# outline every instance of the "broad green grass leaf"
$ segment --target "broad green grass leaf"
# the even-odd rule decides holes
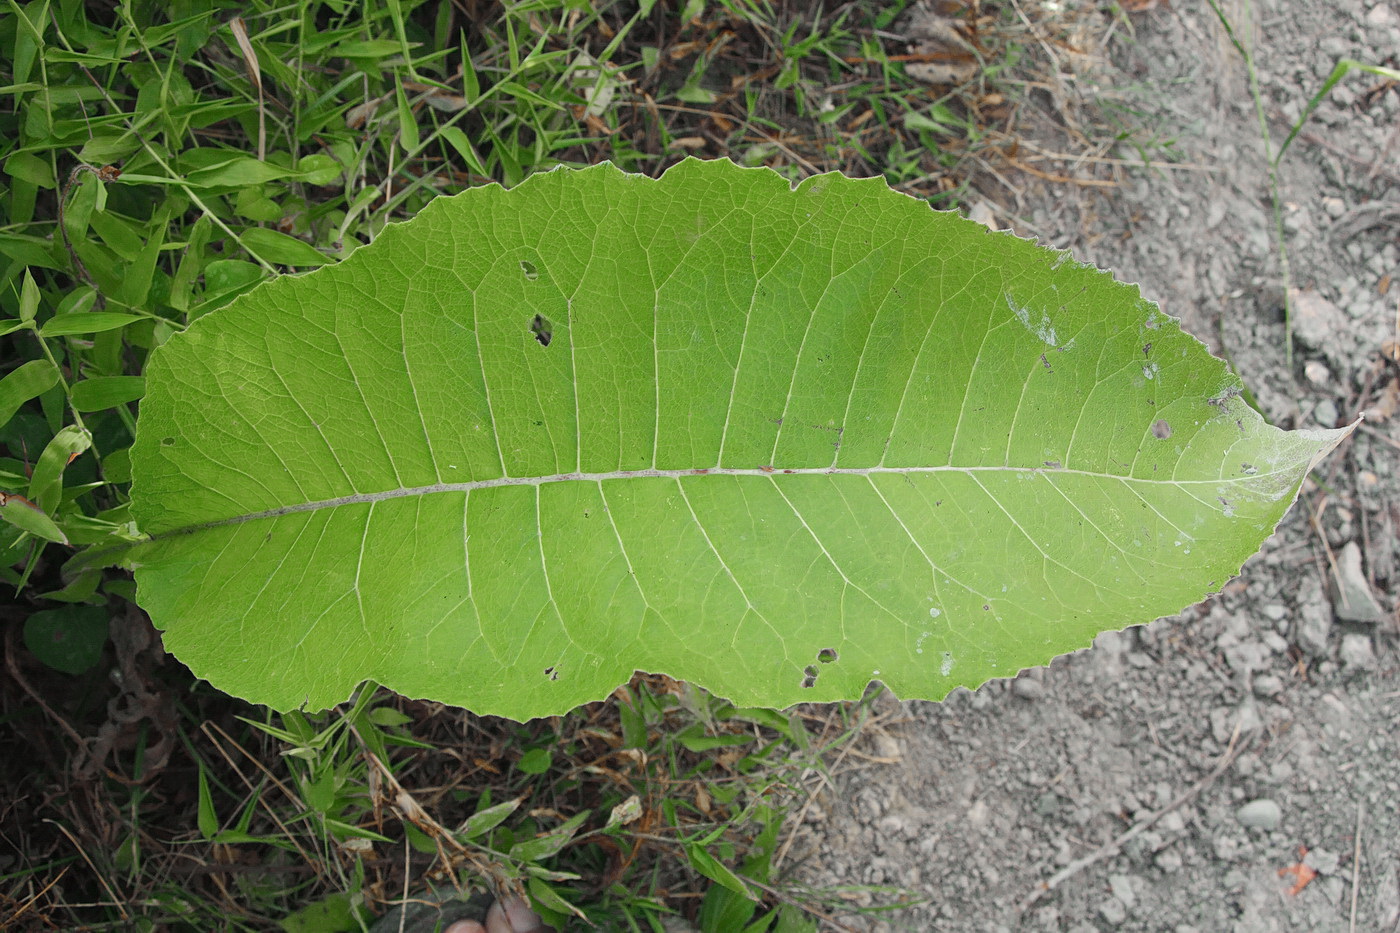
[[[134,322],[142,320],[142,316],[117,312],[76,312],[54,316],[38,330],[42,337],[54,337],[97,333],[118,328]]]
[[[56,186],[51,164],[30,152],[16,152],[7,158],[4,165],[5,173],[16,179],[25,181],[39,188],[50,189]]]
[[[16,494],[0,494],[0,519],[16,528],[45,540],[67,545],[69,541],[63,531],[45,511],[24,497]]]
[[[464,823],[460,833],[462,839],[471,840],[483,835],[501,823],[515,811],[522,802],[524,798],[516,798],[506,802],[478,811]]]
[[[62,428],[46,446],[34,465],[27,497],[41,510],[50,512],[57,507],[62,491],[62,479],[65,469],[74,459],[92,447],[92,434],[84,428],[74,425],[69,425]]]
[[[139,376],[108,376],[88,378],[73,385],[71,392],[71,402],[75,410],[81,412],[100,411],[140,399],[144,393],[144,379]]]
[[[890,191],[882,181],[818,175],[794,187],[772,171],[690,159],[655,181],[605,165],[533,176],[512,191],[490,186],[438,201],[334,267],[260,286],[153,351],[132,460],[132,516],[152,540],[133,556],[141,598],[174,654],[221,689],[281,708],[337,704],[366,678],[402,691],[517,719],[557,713],[605,696],[637,669],[672,674],[749,707],[855,697],[875,678],[902,696],[937,698],[1087,645],[1097,633],[1169,614],[1221,588],[1282,518],[1306,473],[1346,432],[1275,430],[1240,398],[1240,383],[1170,316],[1105,273]]]
[[[266,228],[250,228],[241,235],[245,245],[269,261],[292,266],[318,266],[330,263],[331,259],[309,244],[294,237]]]
[[[753,895],[745,883],[721,862],[709,853],[701,844],[686,845],[686,851],[690,864],[696,871],[730,891],[752,901]]]
[[[33,321],[36,315],[40,299],[39,289],[30,271],[26,268],[23,275],[20,294],[20,298],[18,311],[20,320],[27,323]]]
[[[48,359],[26,361],[0,379],[0,426],[6,425],[24,403],[48,390],[58,384],[60,376],[58,368]]]
[[[590,813],[586,811],[572,817],[552,832],[515,843],[508,854],[511,859],[527,862],[541,861],[556,854],[571,840]]]

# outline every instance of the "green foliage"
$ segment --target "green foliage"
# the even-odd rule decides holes
[[[68,674],[81,674],[91,669],[98,661],[107,638],[108,626],[108,613],[100,607],[65,606],[57,609],[35,612],[26,619],[24,627],[24,639],[26,647],[48,666]]]
[[[23,641],[47,670],[28,685],[85,733],[97,710],[138,697],[146,715],[173,713],[177,721],[122,718],[123,751],[96,763],[97,781],[72,788],[69,763],[12,755],[9,786],[39,803],[16,834],[31,846],[7,877],[28,886],[22,909],[48,926],[195,929],[360,928],[403,883],[406,851],[413,884],[432,865],[475,885],[496,864],[558,917],[577,907],[598,923],[652,930],[697,886],[714,885],[704,902],[707,929],[722,930],[731,910],[755,929],[803,929],[801,914],[777,897],[764,852],[747,840],[776,832],[797,779],[855,727],[842,721],[836,735],[808,736],[801,714],[732,706],[694,687],[633,682],[620,701],[529,727],[468,720],[474,746],[442,709],[366,691],[335,714],[264,715],[216,695],[173,665],[132,677],[130,643],[103,649],[107,629],[138,638],[131,579],[100,567],[96,553],[140,538],[128,498],[138,405],[144,404],[148,353],[273,275],[332,265],[445,193],[492,180],[515,185],[538,170],[610,159],[626,170],[654,173],[689,151],[729,154],[797,178],[824,168],[883,176],[929,198],[956,188],[942,173],[965,162],[980,125],[961,94],[911,82],[880,36],[906,2],[796,19],[764,2],[586,3],[237,3],[227,0],[101,5],[41,1],[0,6],[0,559],[0,576],[29,606]],[[398,818],[392,780],[411,795],[422,786],[441,833]],[[695,869],[700,863],[764,899],[763,907]],[[21,694],[20,727],[52,727]],[[92,799],[102,805],[59,811],[49,800]],[[161,743],[179,734],[172,768]],[[75,739],[73,767],[92,765]],[[458,844],[484,861],[458,860]],[[764,80],[763,56],[781,80]]]
[[[556,714],[608,694],[637,670],[668,673],[752,707],[857,697],[877,678],[901,695],[936,699],[1088,644],[1097,633],[1174,612],[1224,585],[1280,519],[1310,466],[1346,432],[1280,432],[1239,399],[1239,383],[1171,318],[1104,273],[891,192],[881,181],[818,175],[794,188],[771,171],[688,160],[656,182],[605,166],[539,175],[511,191],[484,187],[438,203],[331,270],[267,285],[173,339],[152,356],[134,464],[133,517],[154,540],[131,553],[142,600],[174,653],[222,689],[281,708],[335,704],[367,677],[400,691],[517,719]]]

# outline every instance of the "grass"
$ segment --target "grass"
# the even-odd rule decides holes
[[[976,78],[959,87],[927,86],[906,75],[910,54],[888,32],[909,3],[852,2],[828,11],[776,0],[589,3],[567,0],[234,3],[228,0],[95,4],[9,1],[0,7],[0,578],[17,594],[4,611],[6,654],[0,756],[0,925],[7,929],[356,930],[426,884],[527,891],[545,914],[610,929],[651,930],[678,914],[707,931],[832,928],[840,893],[799,891],[781,880],[799,808],[870,716],[868,705],[792,711],[743,710],[662,677],[640,677],[615,697],[559,719],[520,725],[397,697],[369,685],[345,706],[320,715],[272,714],[209,690],[164,656],[126,575],[73,560],[83,547],[135,536],[125,507],[144,359],[153,346],[270,276],[335,262],[441,194],[488,182],[515,184],[532,172],[611,159],[626,170],[655,174],[690,154],[769,166],[794,178],[824,170],[876,176],[943,207],[955,204],[971,173],[1015,155],[987,126],[1007,116],[992,81],[1011,55],[990,17],[954,10],[980,63]]]

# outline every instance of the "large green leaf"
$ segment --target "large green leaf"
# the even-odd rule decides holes
[[[489,186],[440,200],[335,267],[262,285],[153,352],[132,460],[134,517],[153,539],[138,555],[139,596],[176,655],[223,690],[281,708],[338,703],[366,677],[411,694],[518,718],[558,713],[605,695],[637,669],[668,672],[749,706],[856,697],[873,677],[902,695],[935,698],[1088,644],[1096,633],[1170,613],[1219,588],[1272,531],[1308,470],[1342,432],[1284,432],[1268,426],[1240,399],[1238,382],[1171,318],[1105,273],[890,191],[882,182],[820,175],[793,188],[775,172],[688,160],[654,181],[605,166],[536,176],[511,191]]]

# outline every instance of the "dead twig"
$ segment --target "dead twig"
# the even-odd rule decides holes
[[[1349,925],[1350,933],[1355,933],[1358,905],[1359,879],[1360,872],[1362,823],[1364,807],[1364,803],[1358,800],[1356,828],[1354,836],[1353,870]]]

